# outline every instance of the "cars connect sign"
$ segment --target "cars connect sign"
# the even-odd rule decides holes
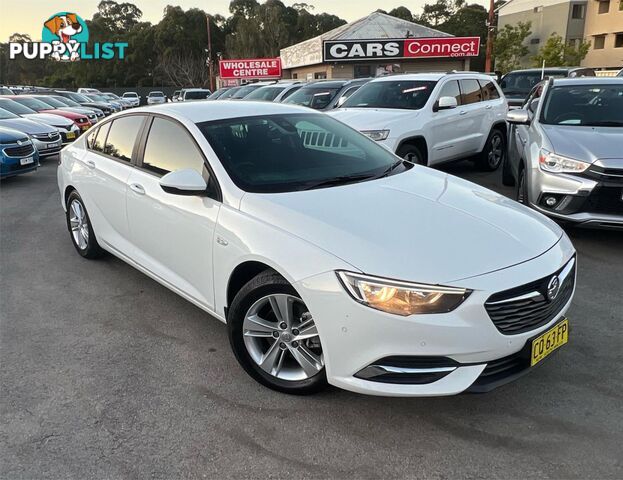
[[[480,37],[435,37],[431,38],[413,38],[389,40],[337,41],[324,41],[324,60],[336,62],[343,61],[382,59],[402,59],[428,57],[467,57],[478,56],[480,45]]]
[[[259,79],[280,78],[282,74],[281,58],[265,58],[263,59],[246,59],[224,60],[219,60],[219,70],[221,79]]]

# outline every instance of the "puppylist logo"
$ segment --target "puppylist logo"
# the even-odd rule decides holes
[[[42,42],[10,42],[9,47],[9,58],[13,59],[18,56],[22,56],[27,59],[44,59],[49,57],[59,61],[96,60],[124,59],[128,42],[108,42],[88,44],[89,36],[88,26],[84,20],[75,13],[67,12],[60,12],[51,16],[43,23],[42,36]]]

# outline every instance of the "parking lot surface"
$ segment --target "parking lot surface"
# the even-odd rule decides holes
[[[224,325],[112,255],[98,261],[88,261],[76,254],[68,235],[56,185],[56,159],[45,160],[39,172],[3,181],[0,190],[0,353],[0,478],[298,478],[303,477],[326,478],[621,478],[623,474],[623,345],[623,233],[567,229],[579,257],[578,286],[569,315],[571,322],[570,344],[524,378],[485,395],[406,399],[368,397],[334,389],[307,398],[279,394],[257,384],[238,365],[230,349]],[[493,174],[476,173],[468,162],[444,169],[501,192],[500,171]]]

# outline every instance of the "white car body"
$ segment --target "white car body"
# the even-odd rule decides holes
[[[411,81],[433,81],[437,82],[425,106],[418,110],[387,108],[339,108],[327,113],[344,123],[362,132],[389,131],[387,138],[378,141],[396,154],[406,142],[417,141],[424,141],[428,166],[464,158],[481,152],[494,125],[498,126],[506,131],[505,117],[507,110],[507,104],[501,91],[491,76],[469,73],[435,74],[408,74],[382,77],[371,81],[368,85],[380,82]],[[500,96],[496,99],[463,105],[448,109],[435,111],[435,105],[445,84],[449,82],[474,79],[484,82],[493,82]],[[360,92],[356,92],[350,99],[355,97]]]
[[[132,102],[132,106],[136,107],[140,105],[140,97],[137,92],[124,92],[122,98],[131,102]]]
[[[163,104],[167,102],[166,96],[159,96],[151,95],[151,91],[150,93],[147,97],[147,103],[148,105],[152,105]]]
[[[133,110],[131,114],[159,114],[180,123],[191,135],[206,158],[219,185],[222,199],[173,195],[162,190],[158,176],[88,150],[85,136],[63,150],[57,178],[64,210],[68,193],[75,188],[83,199],[100,246],[226,323],[229,283],[233,273],[248,262],[259,262],[281,274],[295,288],[313,315],[321,339],[328,383],[359,393],[396,396],[454,395],[471,387],[490,362],[522,351],[527,341],[559,322],[572,300],[563,303],[549,322],[517,335],[503,335],[489,318],[484,303],[492,294],[550,276],[575,262],[575,251],[567,236],[553,221],[498,194],[458,178],[420,166],[394,176],[331,188],[275,194],[247,193],[236,186],[195,123],[263,114],[309,113],[308,109],[272,103],[215,101],[206,106],[203,102],[175,103]],[[413,282],[469,288],[474,292],[455,310],[446,314],[397,316],[355,302],[339,280],[336,271],[348,271]],[[356,373],[380,359],[399,355],[448,357],[457,363],[440,380],[427,384],[382,383],[355,377]],[[103,121],[101,125],[125,115],[120,113]]]

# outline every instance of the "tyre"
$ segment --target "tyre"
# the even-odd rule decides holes
[[[526,171],[523,165],[520,165],[518,174],[518,178],[516,184],[516,200],[520,203],[527,205],[529,204],[528,200],[528,196],[527,179]]]
[[[313,318],[297,292],[282,276],[270,270],[259,274],[245,285],[236,295],[229,309],[227,321],[230,344],[239,363],[250,376],[260,383],[272,389],[285,393],[303,395],[315,393],[325,388],[327,384],[321,342]]]
[[[515,186],[516,182],[513,174],[511,168],[510,161],[508,155],[506,155],[503,161],[502,166],[502,181],[503,185],[508,187]]]
[[[426,163],[424,155],[418,146],[410,144],[400,146],[396,154],[400,157],[406,160],[416,164],[422,165],[426,165]]]
[[[498,129],[493,129],[490,133],[488,138],[482,151],[476,160],[476,164],[479,169],[485,171],[493,171],[497,170],[504,160],[506,156],[506,139],[502,131]]]
[[[66,216],[67,224],[73,244],[79,254],[84,258],[93,259],[101,257],[104,253],[98,243],[89,218],[88,213],[80,196],[75,190],[69,196],[67,202],[67,209]]]

